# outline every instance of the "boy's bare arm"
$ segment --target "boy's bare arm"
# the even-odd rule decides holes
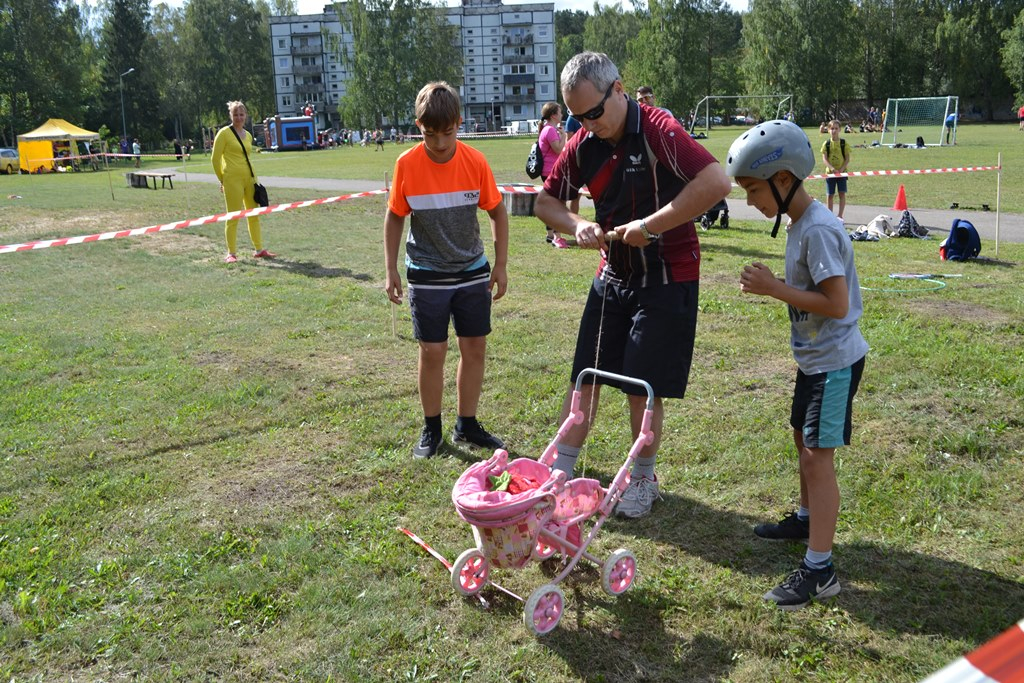
[[[388,210],[386,216],[384,224],[384,245],[386,276],[385,291],[389,299],[394,303],[398,304],[402,302],[403,289],[397,263],[400,243],[404,228],[404,218]]]
[[[740,278],[741,292],[770,296],[790,305],[802,311],[837,319],[846,317],[849,307],[849,293],[845,276],[835,276],[822,281],[818,286],[819,291],[803,290],[792,287],[776,277],[766,265],[757,262],[744,267]]]
[[[487,212],[490,220],[494,250],[494,263],[492,267],[491,278],[489,287],[495,300],[499,299],[506,293],[507,283],[508,236],[509,232],[507,211],[504,202],[501,202]]]

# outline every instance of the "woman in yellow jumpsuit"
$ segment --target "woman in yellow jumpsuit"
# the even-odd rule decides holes
[[[214,170],[221,184],[221,190],[225,197],[227,211],[257,208],[254,196],[254,185],[257,181],[247,161],[246,153],[251,158],[256,152],[253,145],[253,138],[244,126],[247,118],[247,109],[241,101],[227,102],[232,124],[219,130],[214,141],[212,159]],[[254,248],[254,258],[274,258],[274,254],[263,248],[262,243],[259,216],[249,216],[247,220],[249,235]],[[224,260],[227,264],[237,262],[236,252],[238,219],[226,221],[225,231],[228,253]],[[243,142],[246,148],[243,153]]]

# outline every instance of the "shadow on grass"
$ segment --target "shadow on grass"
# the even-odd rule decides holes
[[[618,597],[579,588],[601,582],[601,570],[588,562],[581,562],[559,586],[565,595],[564,610],[559,626],[547,635],[539,637],[538,643],[556,653],[583,681],[715,681],[727,679],[733,666],[735,646],[705,634],[697,634],[688,639],[668,634],[662,616],[671,609],[671,600],[658,592],[637,587]],[[491,610],[522,623],[524,604],[490,588],[485,594],[491,602]],[[561,568],[557,559],[541,563],[541,571],[551,579]],[[612,627],[593,616],[602,612],[614,614]],[[527,599],[530,592],[524,592],[521,597]]]
[[[951,639],[968,639],[979,645],[1020,619],[1024,598],[1024,583],[962,563],[892,546],[857,540],[843,542],[841,538],[835,549],[837,569],[843,589],[835,604],[872,629],[915,634],[938,634]],[[766,541],[753,535],[752,526],[761,520],[707,506],[696,500],[662,491],[664,499],[647,519],[632,521],[615,521],[610,528],[674,545],[691,554],[718,565],[753,576],[764,576],[766,592],[793,570],[804,554],[804,544]],[[668,521],[677,519],[689,520],[682,524]]]
[[[347,268],[337,267],[327,267],[317,262],[289,260],[279,256],[270,262],[266,262],[266,267],[275,270],[281,270],[316,279],[323,278],[338,278],[343,277],[362,282],[371,282],[379,278],[373,275],[364,273],[357,273]]]

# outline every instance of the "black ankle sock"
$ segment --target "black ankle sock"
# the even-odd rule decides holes
[[[479,425],[475,416],[463,416],[457,416],[456,425],[456,430],[462,431],[478,429]]]
[[[425,416],[424,418],[425,426],[429,428],[433,432],[438,433],[442,433],[442,422],[441,415],[439,414],[432,417]]]

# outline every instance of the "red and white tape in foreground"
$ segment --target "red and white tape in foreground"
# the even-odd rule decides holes
[[[900,175],[923,175],[949,173],[971,172],[1000,170],[1001,166],[972,166],[968,167],[956,167],[925,169],[895,170],[862,171],[848,172],[838,174],[817,174],[809,176],[807,180],[843,177],[870,177]]]
[[[386,194],[388,190],[376,190],[313,200],[309,200],[239,211],[230,212],[158,225],[126,230],[110,231],[96,234],[36,241],[18,244],[0,245],[0,254],[41,249],[57,246],[76,244],[141,235],[198,226],[250,216],[280,212],[312,206],[339,202],[351,199]]]
[[[1024,683],[1024,619],[975,650],[965,655],[926,679],[921,683]]]

